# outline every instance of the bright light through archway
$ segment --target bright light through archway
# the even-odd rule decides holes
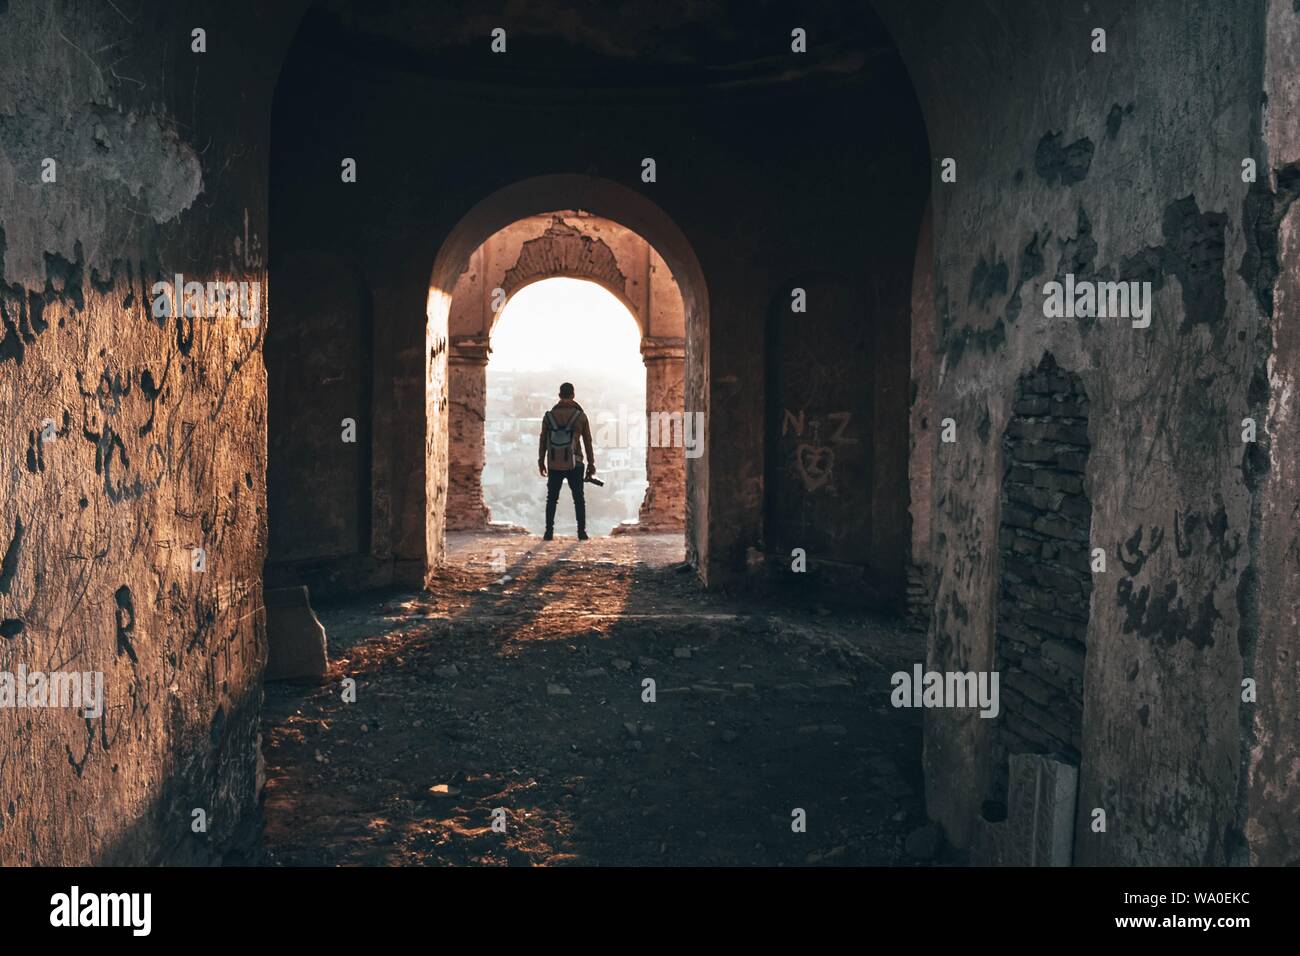
[[[571,382],[592,426],[599,476],[606,486],[586,485],[587,523],[590,534],[605,534],[622,521],[635,520],[646,488],[645,450],[629,427],[618,428],[616,423],[643,421],[645,406],[645,367],[640,354],[640,332],[633,316],[613,294],[592,281],[554,277],[524,287],[507,302],[492,332],[487,378],[483,496],[495,522],[509,522],[539,534],[544,526],[545,480],[538,475],[536,463],[542,414],[555,404],[560,383]],[[572,499],[566,486],[561,493],[556,522],[556,534],[571,534],[576,529]]]

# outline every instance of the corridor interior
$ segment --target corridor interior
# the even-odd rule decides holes
[[[0,746],[0,866],[262,863],[924,864],[1279,867],[1300,862],[1300,320],[1300,0],[855,0],[527,0],[0,1]],[[555,365],[539,383],[499,378],[510,311],[558,281],[590,285],[621,309],[621,391]],[[595,417],[621,403],[658,438],[641,444],[596,422],[601,532],[579,543],[566,494],[553,542],[534,535],[544,492],[535,459],[540,418],[566,380]],[[13,705],[10,675],[69,671],[103,680],[103,710]],[[508,472],[524,489],[511,506],[493,495]],[[996,688],[987,708],[964,688]]]

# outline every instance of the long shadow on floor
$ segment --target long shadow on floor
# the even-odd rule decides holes
[[[488,558],[445,570],[432,593],[390,596],[322,610],[336,660],[333,684],[308,691],[271,692],[264,728],[271,776],[266,805],[266,850],[272,862],[380,864],[559,863],[628,865],[904,863],[903,839],[922,822],[919,713],[889,707],[889,674],[918,658],[917,637],[894,622],[843,612],[794,612],[708,595],[680,569],[635,562],[630,544],[609,562],[573,543],[513,539],[504,574]],[[346,675],[357,679],[357,703],[344,704],[336,682]]]

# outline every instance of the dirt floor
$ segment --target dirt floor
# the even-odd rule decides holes
[[[451,535],[449,561],[432,593],[400,593],[317,610],[330,638],[331,678],[320,686],[269,684],[263,730],[267,770],[261,862],[271,865],[808,865],[881,865],[931,863],[938,851],[921,803],[921,712],[890,707],[890,674],[923,659],[923,637],[900,622],[748,595],[706,595],[682,559],[681,537],[647,535],[544,542],[534,536]],[[356,679],[356,703],[343,702],[343,680]],[[796,808],[805,811],[806,833],[792,830]],[[655,681],[656,701],[643,701],[645,678]]]

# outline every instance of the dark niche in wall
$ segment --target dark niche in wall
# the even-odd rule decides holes
[[[999,542],[1001,573],[997,608],[996,667],[1000,674],[1001,705],[995,742],[989,813],[996,816],[998,804],[1005,804],[1009,755],[1019,753],[1056,754],[1077,765],[1080,760],[1083,716],[1083,683],[1091,582],[1089,537],[1092,507],[1083,487],[1088,454],[1088,400],[1079,377],[1059,368],[1048,352],[1036,370],[1020,378],[1012,415],[1003,438],[1006,468],[1002,485]]]

